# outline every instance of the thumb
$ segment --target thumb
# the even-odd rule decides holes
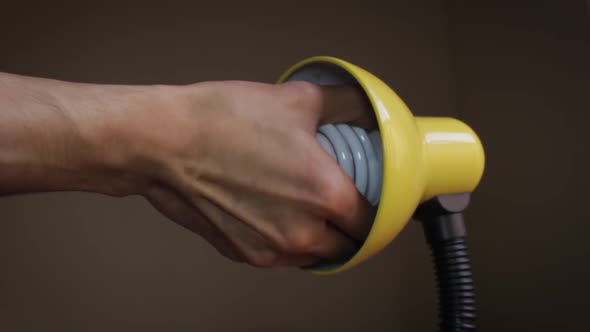
[[[310,150],[320,156],[321,177],[316,182],[322,190],[327,209],[326,220],[333,226],[349,237],[360,242],[364,241],[370,230],[376,213],[376,208],[370,204],[364,196],[358,190],[353,180],[331,155],[322,146],[320,142],[315,142]]]
[[[319,121],[319,125],[330,123],[346,123],[363,128],[368,130],[376,128],[376,123],[375,114],[373,110],[369,99],[362,88],[358,85],[338,85],[334,86],[321,86],[321,92],[322,98],[321,113]]]

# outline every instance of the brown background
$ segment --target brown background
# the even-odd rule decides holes
[[[488,157],[486,174],[467,215],[479,298],[481,331],[569,331],[585,329],[590,280],[588,236],[590,217],[583,201],[587,196],[587,145],[590,45],[587,1],[497,1],[484,5],[471,1],[402,0],[385,2],[332,3],[276,2],[193,2],[185,6],[162,1],[157,7],[144,3],[126,7],[103,3],[59,5],[3,4],[0,13],[0,71],[84,82],[144,84],[155,83],[181,84],[195,81],[233,79],[273,82],[288,65],[313,54],[336,55],[366,68],[387,81],[418,115],[456,115],[472,125],[483,139]],[[230,263],[214,252],[205,242],[158,215],[142,198],[118,199],[82,193],[62,193],[0,198],[0,331],[329,331],[434,331],[436,322],[433,274],[419,225],[412,224],[381,254],[352,271],[331,277],[316,277],[297,270],[261,270]]]

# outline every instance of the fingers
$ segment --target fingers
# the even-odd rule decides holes
[[[313,232],[309,233],[312,240],[309,244],[305,246],[281,243],[278,247],[289,247],[293,249],[284,251],[277,250],[277,256],[273,263],[274,266],[293,266],[304,267],[313,266],[321,262],[335,262],[345,260],[352,256],[360,247],[354,240],[330,225],[326,225],[325,231],[319,232]],[[320,223],[324,221],[316,221]]]
[[[203,198],[193,201],[207,217],[214,221],[217,226],[235,245],[240,254],[250,264],[258,267],[295,266],[301,267],[315,264],[322,259],[327,259],[347,257],[354,253],[358,248],[354,241],[336,229],[319,219],[293,220],[290,227],[282,229],[282,232],[289,233],[282,236],[274,237],[269,234],[263,234],[243,221],[226,212],[213,203]],[[275,220],[269,222],[277,226],[281,223]]]
[[[314,142],[308,149],[319,157],[317,171],[313,176],[318,199],[323,207],[324,218],[340,231],[346,234],[351,238],[358,242],[363,242],[370,231],[376,210],[357,189],[353,181],[338,164],[336,160],[327,152],[322,148],[319,142]]]
[[[231,241],[241,256],[248,263],[254,266],[261,267],[269,267],[276,266],[281,255],[266,238],[259,233],[253,228],[204,197],[193,197],[191,200],[195,207],[202,211],[205,216]]]
[[[160,212],[165,216],[176,222],[178,224],[202,236],[207,238],[214,235],[214,229],[206,221],[203,215],[193,208],[173,191],[161,186],[156,186],[151,188],[146,196],[147,200]]]
[[[374,129],[376,126],[375,114],[368,98],[362,88],[358,86],[343,85],[337,86],[321,86],[322,103],[319,124],[334,123],[346,123],[366,129]]]
[[[369,99],[363,89],[358,85],[319,85],[301,81],[292,81],[280,85],[283,92],[282,97],[286,100],[290,101],[290,105],[297,109],[297,114],[307,110],[313,114],[313,124],[317,127],[320,125],[328,123],[346,123],[369,130],[377,127],[375,113]]]
[[[232,260],[240,262],[245,261],[252,265],[259,267],[288,266],[304,267],[316,264],[321,260],[331,260],[351,256],[358,248],[354,241],[336,229],[328,225],[324,227],[313,227],[311,223],[320,226],[321,220],[301,222],[300,226],[311,241],[304,246],[275,242],[281,240],[275,239],[274,243],[252,229],[241,221],[228,214],[212,203],[203,198],[195,200],[193,206],[173,191],[164,187],[154,187],[146,196],[149,202],[164,215],[186,228],[201,235],[209,242],[222,254]],[[302,229],[295,230],[290,230],[301,233]],[[287,247],[291,250],[284,250],[278,249]]]
[[[293,219],[290,226],[278,231],[286,234],[282,236],[274,236],[261,233],[241,220],[225,212],[209,201],[204,200],[197,203],[210,218],[214,219],[219,228],[236,246],[241,255],[252,265],[259,267],[286,266],[295,266],[302,267],[317,264],[320,260],[331,261],[345,259],[354,254],[360,248],[356,241],[325,221],[318,218]],[[282,224],[276,220],[267,221],[276,227]]]
[[[178,224],[203,237],[217,249],[221,254],[230,259],[237,262],[241,262],[244,260],[236,249],[199,211],[195,209],[179,195],[171,190],[161,186],[155,186],[146,194],[146,199],[162,214]]]
[[[348,237],[343,233],[328,224],[325,232],[315,234],[315,240],[307,251],[302,249],[300,253],[294,252],[287,252],[280,254],[275,263],[278,266],[293,266],[304,267],[313,266],[321,262],[323,263],[334,262],[345,260],[352,256],[360,247],[354,240]]]
[[[317,256],[325,259],[336,260],[347,258],[354,254],[359,249],[359,245],[351,238],[330,224],[326,224],[326,229],[317,243],[312,253]]]
[[[358,191],[353,182],[344,172],[333,158],[323,149],[315,138],[313,143],[308,142],[308,155],[323,155],[314,161],[312,173],[313,182],[318,184],[316,190],[319,194],[320,203],[328,212],[326,217],[341,231],[358,241],[364,241],[370,230],[375,211],[369,203]],[[372,108],[371,104],[363,89],[357,85],[320,86],[306,82],[299,81],[282,84],[285,89],[300,102],[291,103],[299,109],[311,111],[314,115],[315,127],[310,129],[317,130],[317,125],[329,123],[346,123],[370,130],[376,127],[375,113]]]
[[[334,226],[360,243],[364,242],[370,231],[376,212],[376,208],[371,205],[357,190],[352,190],[344,191],[338,194],[339,198],[339,202],[334,204],[333,213],[330,221]]]

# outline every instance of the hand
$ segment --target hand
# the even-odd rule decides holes
[[[257,266],[308,266],[324,259],[338,259],[354,253],[369,231],[374,212],[339,166],[321,147],[315,139],[316,130],[321,123],[346,122],[367,128],[375,123],[364,94],[354,87],[322,87],[302,82],[275,85],[243,82],[208,82],[185,86],[126,86],[81,84],[0,74],[0,194],[66,190],[89,191],[118,196],[142,194],[162,213],[179,224],[201,235],[227,257]]]
[[[363,94],[354,87],[321,87],[302,82],[275,85],[241,82],[215,82],[183,87],[174,93],[168,92],[167,105],[156,110],[158,115],[146,114],[141,122],[148,136],[152,138],[150,146],[163,166],[156,182],[143,193],[153,205],[166,216],[207,239],[220,252],[231,259],[262,267],[284,265],[305,266],[317,263],[320,259],[334,259],[354,253],[369,231],[374,212],[339,166],[317,143],[315,136],[319,123],[347,122],[366,127],[371,126],[372,114]]]

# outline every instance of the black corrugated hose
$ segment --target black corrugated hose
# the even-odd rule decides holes
[[[475,323],[476,315],[475,292],[472,271],[466,243],[466,230],[461,211],[468,204],[469,196],[460,209],[455,196],[451,199],[438,198],[433,202],[429,202],[419,209],[418,217],[422,223],[427,240],[430,246],[434,265],[436,272],[439,300],[439,316],[440,322],[439,331],[444,332],[475,331],[476,327]]]
[[[467,252],[467,247],[464,239],[460,238],[442,242],[435,243],[431,243],[431,248],[434,265],[436,270],[439,298],[439,306],[440,332],[455,331],[474,331],[476,314],[475,303],[475,296],[470,262]]]

